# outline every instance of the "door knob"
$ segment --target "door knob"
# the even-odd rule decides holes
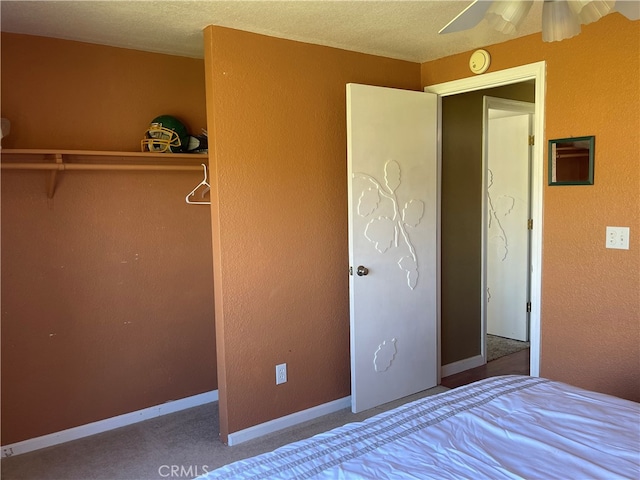
[[[358,266],[356,272],[358,276],[365,276],[367,275],[369,271],[368,268],[365,267],[361,265],[362,266]]]

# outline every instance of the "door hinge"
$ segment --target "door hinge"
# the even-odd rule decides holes
[[[531,146],[535,145],[535,135],[529,135],[528,140],[528,145]]]
[[[529,313],[531,312],[531,302],[527,302],[526,307],[526,312]]]
[[[533,219],[528,219],[527,224],[528,231],[529,230],[533,230]]]

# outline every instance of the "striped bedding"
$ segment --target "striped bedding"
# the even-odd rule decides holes
[[[502,376],[487,379],[413,402],[370,418],[362,422],[349,424],[319,435],[281,447],[272,452],[236,462],[201,476],[198,480],[245,479],[515,479],[640,479],[640,404],[588,391],[546,379],[524,376]]]

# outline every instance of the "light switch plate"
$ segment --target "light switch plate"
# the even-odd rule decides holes
[[[613,249],[620,249],[629,250],[629,234],[630,230],[629,227],[620,227],[606,226],[606,248]]]

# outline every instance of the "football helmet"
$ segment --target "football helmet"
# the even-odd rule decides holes
[[[185,151],[189,140],[189,135],[186,127],[175,117],[168,115],[162,115],[153,119],[150,124],[141,143],[142,151],[147,151],[160,153],[164,152],[177,153]]]

